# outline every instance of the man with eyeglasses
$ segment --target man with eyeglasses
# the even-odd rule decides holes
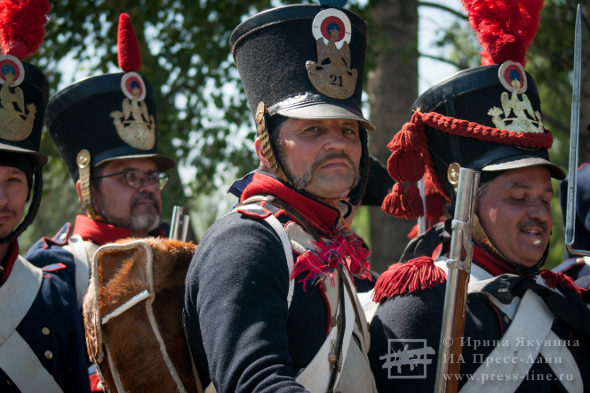
[[[136,37],[128,15],[122,14],[119,22],[118,51],[119,66],[125,72],[99,75],[81,80],[61,90],[49,99],[45,119],[48,129],[75,185],[83,213],[77,216],[73,226],[68,221],[53,238],[45,237],[34,244],[27,254],[29,261],[38,266],[53,264],[66,265],[66,278],[76,290],[78,309],[82,307],[84,296],[89,286],[90,268],[95,251],[99,246],[129,237],[164,236],[165,234],[159,227],[162,208],[161,190],[166,183],[167,175],[163,172],[175,166],[175,160],[157,153],[156,116],[155,92],[150,82],[138,73],[141,63]],[[91,368],[91,390],[103,391],[97,375]]]
[[[68,267],[69,277],[76,289],[79,308],[88,287],[89,267],[95,251],[101,245],[129,237],[164,236],[164,232],[159,229],[162,206],[161,190],[166,183],[167,177],[164,171],[174,167],[175,161],[157,153],[155,116],[156,112],[155,92],[150,82],[137,72],[141,61],[137,61],[138,54],[130,54],[128,50],[119,46],[119,66],[126,72],[100,75],[84,79],[65,88],[50,98],[45,119],[50,133],[75,185],[83,213],[76,217],[74,225],[66,223],[55,236],[41,238],[29,251],[27,256],[33,264],[62,263]]]

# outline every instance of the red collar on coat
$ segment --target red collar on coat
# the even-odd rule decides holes
[[[251,183],[243,190],[240,200],[242,202],[252,196],[257,195],[271,194],[283,200],[301,214],[317,229],[322,233],[329,234],[333,232],[337,226],[338,221],[340,217],[340,212],[335,208],[297,191],[275,178],[263,173],[255,173]]]
[[[16,239],[10,243],[9,250],[6,256],[8,258],[5,267],[4,273],[2,274],[1,281],[3,284],[7,280],[10,274],[16,260],[19,254],[19,249],[18,240]]]
[[[473,250],[473,260],[480,266],[486,270],[486,271],[494,276],[497,276],[506,273],[516,273],[514,267],[511,266],[495,258],[481,247],[474,245]]]
[[[103,222],[94,220],[84,215],[77,215],[76,218],[73,233],[81,236],[85,240],[89,240],[99,245],[103,245],[109,243],[125,238],[131,237],[132,235],[130,231],[126,228],[116,226]]]
[[[494,276],[501,275],[505,273],[516,273],[515,268],[501,261],[494,257],[482,248],[475,244],[474,243],[473,250],[473,256],[472,261],[481,267],[489,273]],[[443,244],[441,242],[435,249],[431,258],[435,259],[439,257]]]

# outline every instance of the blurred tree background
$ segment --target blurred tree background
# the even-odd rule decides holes
[[[232,29],[247,16],[268,7],[307,1],[171,0],[64,0],[53,2],[44,43],[31,61],[47,74],[52,92],[84,77],[109,72],[118,72],[116,44],[117,20],[122,11],[130,15],[139,39],[143,63],[140,73],[152,82],[158,92],[158,144],[160,152],[175,158],[182,169],[170,173],[171,181],[164,193],[165,208],[163,219],[169,219],[174,204],[190,208],[196,241],[211,223],[231,207],[233,200],[224,194],[229,182],[257,166],[253,146],[255,130],[231,55],[228,42]],[[385,145],[408,117],[410,106],[418,94],[418,59],[423,58],[435,59],[442,64],[450,64],[458,70],[479,64],[479,46],[467,22],[458,0],[435,3],[412,0],[350,0],[348,8],[362,15],[369,25],[366,111],[379,130],[370,136],[370,151],[385,163],[389,154]],[[529,51],[527,69],[535,77],[540,90],[546,127],[552,129],[556,140],[551,154],[563,167],[567,167],[575,2],[567,0],[548,0],[542,13],[540,30]],[[21,238],[21,249],[25,250],[40,236],[52,236],[64,222],[73,220],[80,210],[73,184],[48,135],[44,133],[41,150],[50,155],[50,160],[44,171],[44,200],[37,219]],[[356,222],[357,229],[371,242],[376,270],[381,271],[399,256],[407,240],[405,236],[414,223],[386,217],[378,208],[362,209]],[[440,17],[437,21],[441,26],[427,52],[418,51],[418,31],[420,10],[438,9]],[[590,115],[582,110],[581,160],[590,160],[590,141],[585,131]],[[590,76],[583,75],[582,108],[587,108],[590,101]],[[554,245],[563,245],[563,230],[556,224],[552,241]],[[549,261],[553,265],[562,259],[563,247],[553,248]],[[588,18],[584,14],[584,42],[588,43]],[[561,212],[555,203],[555,222],[560,224]],[[583,0],[586,10],[590,0]]]

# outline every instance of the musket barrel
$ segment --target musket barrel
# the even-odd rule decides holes
[[[170,230],[168,236],[171,239],[186,241],[188,236],[189,224],[190,216],[187,214],[183,214],[184,208],[180,206],[174,205],[170,225]]]
[[[455,212],[452,224],[451,244],[449,254],[448,266],[441,333],[438,356],[435,392],[439,393],[452,392],[457,392],[461,362],[460,357],[462,350],[462,338],[464,333],[465,317],[465,309],[473,246],[471,238],[472,228],[472,220],[479,181],[479,172],[466,168],[460,168],[456,197]]]

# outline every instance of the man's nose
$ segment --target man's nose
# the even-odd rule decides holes
[[[533,200],[529,205],[528,209],[528,213],[529,217],[534,218],[544,223],[546,223],[552,220],[552,214],[550,206],[547,206],[545,202],[541,200]],[[552,228],[547,228],[550,229]]]
[[[346,149],[347,145],[347,140],[345,136],[344,136],[339,128],[330,130],[330,132],[326,133],[326,138],[324,142],[324,149],[329,150],[338,150],[340,151]]]

